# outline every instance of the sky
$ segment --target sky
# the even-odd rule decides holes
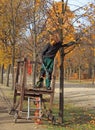
[[[85,5],[89,2],[90,3],[94,3],[95,5],[95,0],[68,0],[68,4],[70,7],[70,8],[72,11],[81,6]],[[62,1],[60,0],[54,0],[57,1]],[[67,0],[65,0],[65,1],[66,1]]]

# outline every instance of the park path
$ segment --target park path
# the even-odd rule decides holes
[[[87,84],[71,83],[67,83],[66,81],[65,86],[64,92],[65,100],[65,104],[73,104],[71,105],[82,107],[95,108],[95,85]],[[7,107],[8,107],[4,101],[3,102],[1,98],[0,99],[0,130],[48,130],[44,124],[42,125],[37,125],[34,123],[26,122],[25,120],[21,122],[17,123],[14,123],[14,117],[8,115],[8,111]],[[0,85],[1,89],[2,87],[3,89],[7,96],[10,89],[10,88]],[[55,97],[58,97],[59,93],[58,83],[56,83],[56,87],[57,86],[55,90]]]
[[[95,83],[93,86],[92,83],[71,83],[65,82],[64,88],[65,86],[64,90],[65,104],[71,104],[75,106],[90,108],[95,108]],[[55,92],[56,94],[54,95],[58,97],[59,93],[59,88],[56,88]]]

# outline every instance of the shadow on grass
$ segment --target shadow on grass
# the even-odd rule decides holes
[[[92,109],[85,108],[77,107],[71,105],[67,105],[66,107],[65,105],[64,112],[64,123],[62,124],[58,124],[57,122],[56,126],[61,126],[67,128],[65,127],[70,127],[79,125],[80,126],[85,124],[89,124],[91,120],[95,117],[95,112],[94,108]],[[54,110],[57,115],[57,111],[56,106],[55,104]]]
[[[72,124],[76,125],[74,124],[80,124],[80,125],[89,123],[90,122],[92,117],[94,113],[94,110],[90,110],[85,108],[86,109],[83,108],[75,107],[73,108],[68,108],[63,111],[65,111],[64,114],[64,123],[65,127],[67,125],[74,125]]]

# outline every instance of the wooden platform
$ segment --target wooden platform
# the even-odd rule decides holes
[[[39,94],[37,93],[42,94],[49,94],[53,93],[53,92],[52,88],[51,90],[47,90],[46,87],[37,88],[30,85],[26,85],[28,86],[24,88],[24,95],[25,93],[25,95],[28,94],[28,95],[35,94]],[[16,84],[16,86],[15,86],[18,94],[19,93],[20,93],[22,87],[23,89],[23,87],[20,86],[20,84]]]
[[[35,93],[40,92],[38,93],[45,94],[49,94],[50,92],[50,94],[54,91],[52,90],[46,90],[46,88],[33,88],[31,89],[26,89],[26,91],[28,91],[32,93],[32,92]]]
[[[53,90],[47,90],[44,88],[33,88],[31,89],[25,89],[24,91],[24,95],[27,96],[36,96],[42,94],[48,94],[49,95],[53,93]],[[20,95],[21,92],[18,88],[17,91],[17,95]]]

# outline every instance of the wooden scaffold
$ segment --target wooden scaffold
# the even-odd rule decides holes
[[[47,90],[44,88],[37,88],[31,84],[28,84],[27,77],[27,64],[28,62],[26,58],[23,60],[18,60],[17,63],[15,78],[14,91],[13,105],[13,109],[11,109],[15,111],[15,122],[17,122],[17,119],[23,119],[21,118],[31,119],[35,118],[36,120],[36,122],[41,123],[41,119],[43,114],[42,109],[42,102],[46,99],[43,99],[44,94],[45,95],[49,95],[50,97],[50,101],[49,101],[50,103],[49,108],[50,112],[48,113],[51,113],[52,106],[54,94],[54,85],[51,90]],[[30,116],[32,110],[34,111],[34,115],[32,116]],[[30,62],[31,65],[35,63],[31,61]],[[24,118],[23,113],[26,112],[26,114]],[[24,110],[24,107],[28,108],[26,109],[28,110]],[[31,102],[33,103],[31,107],[31,105],[30,101]],[[25,101],[27,105],[24,104]],[[12,114],[12,111],[11,112]]]

